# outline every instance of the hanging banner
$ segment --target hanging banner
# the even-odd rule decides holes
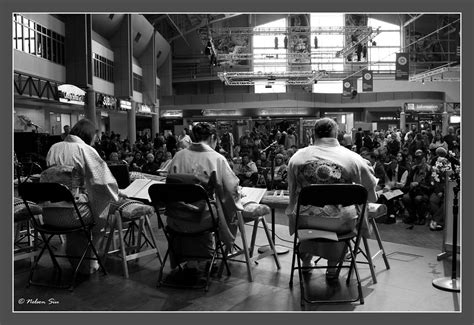
[[[365,92],[373,91],[373,72],[370,70],[364,70],[362,73],[362,91]]]
[[[409,66],[408,53],[396,53],[396,63],[395,80],[408,80],[409,78]]]
[[[288,49],[289,56],[288,63],[294,65],[302,65],[300,64],[309,65],[311,62],[311,34],[309,30],[306,33],[301,31],[307,30],[308,27],[310,27],[310,15],[306,14],[298,14],[296,15],[290,15],[290,27],[288,35],[284,40],[284,47]]]
[[[343,94],[341,94],[345,97],[351,97],[353,96],[352,91],[357,90],[357,79],[354,77],[349,77],[343,80]]]

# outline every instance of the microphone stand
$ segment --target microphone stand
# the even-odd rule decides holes
[[[459,178],[456,178],[456,184],[453,189],[454,194],[453,203],[453,227],[452,256],[452,272],[451,277],[445,277],[434,279],[431,284],[436,288],[444,291],[455,292],[460,292],[460,279],[457,275],[457,240],[458,236],[457,232],[458,220],[458,209],[459,211],[458,202],[458,194],[460,190]],[[453,168],[454,171],[454,165]]]
[[[280,245],[275,244],[275,209],[271,207],[272,227],[272,239],[275,249],[275,250],[278,255],[283,254],[289,253],[289,249]],[[271,179],[270,186],[267,186],[267,190],[274,190],[274,181],[275,159],[275,149],[272,145],[268,147],[269,155],[270,160],[271,158]],[[271,249],[269,245],[265,245],[258,248],[258,252],[261,254],[266,252],[270,250]]]

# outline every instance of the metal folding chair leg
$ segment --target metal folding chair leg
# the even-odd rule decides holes
[[[381,238],[377,225],[377,224],[374,218],[370,218],[369,220],[372,225],[373,229],[379,248],[379,249],[372,257],[373,260],[378,254],[382,253],[382,256],[387,270],[390,269],[389,261],[388,260]]]

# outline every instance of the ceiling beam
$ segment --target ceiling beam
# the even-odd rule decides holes
[[[224,17],[209,21],[204,20],[199,24],[194,27],[183,32],[182,35],[185,35],[203,27],[207,25],[211,25],[217,22],[221,21],[238,16],[243,14],[229,14]],[[176,39],[180,37],[181,36],[176,36],[169,39],[169,42],[171,42]]]
[[[179,33],[180,35],[188,46],[191,47],[190,45],[184,36],[183,32],[181,30],[174,21],[169,14],[165,15],[167,16],[175,28]],[[168,41],[171,42],[171,41],[172,40]]]
[[[422,14],[418,14],[420,15],[417,15],[413,17],[407,21],[403,24],[403,27],[405,27],[412,23],[418,19],[422,16],[424,15]]]

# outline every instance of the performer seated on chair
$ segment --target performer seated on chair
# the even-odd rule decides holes
[[[57,182],[62,183],[70,188],[75,196],[83,218],[87,220],[94,219],[96,226],[92,229],[93,239],[95,247],[103,235],[102,230],[105,225],[110,202],[119,201],[119,189],[116,181],[105,162],[91,145],[96,137],[95,126],[92,122],[86,119],[82,119],[76,123],[64,140],[53,145],[46,156],[47,165],[54,168],[49,168],[42,173],[41,182]],[[74,233],[66,235],[66,251],[68,255],[80,255],[88,241],[83,234]],[[83,263],[80,269],[81,273],[90,273],[98,269],[98,262],[91,259],[91,264]],[[45,220],[45,222],[62,222],[58,219]],[[74,268],[78,260],[70,260]]]
[[[289,204],[286,212],[289,218],[289,224],[290,234],[294,234],[296,210],[298,196],[302,188],[311,184],[354,183],[360,184],[368,190],[368,202],[376,202],[376,196],[375,190],[377,183],[377,179],[369,162],[356,153],[340,145],[337,139],[338,129],[337,123],[329,118],[323,118],[316,121],[314,128],[315,138],[314,144],[299,150],[293,155],[289,162],[288,171]],[[344,234],[354,229],[355,225],[356,212],[354,206],[345,207],[327,206],[322,208],[301,206],[300,211],[299,224]],[[311,261],[314,255],[327,259],[329,266],[336,266],[345,255],[346,243],[319,243],[303,242],[300,249],[303,253],[303,266],[311,266]],[[326,274],[328,280],[338,278],[337,269],[329,268]]]
[[[219,218],[219,231],[220,239],[229,247],[233,244],[237,230],[237,224],[236,211],[243,210],[239,188],[239,180],[230,167],[225,157],[215,151],[217,140],[216,130],[213,125],[203,122],[194,126],[192,130],[195,141],[189,147],[177,152],[170,164],[168,178],[172,178],[178,174],[187,174],[194,175],[208,190],[211,197],[219,200],[222,210],[217,214]],[[195,261],[186,261],[182,255],[208,255],[213,243],[213,239],[210,234],[196,238],[180,238],[178,243],[174,250],[175,256],[170,255],[171,268],[173,269],[187,262],[187,267],[201,269],[201,265]],[[191,220],[182,220],[168,217],[167,222],[169,227],[179,232],[195,232],[207,227],[210,221],[210,211],[204,210],[199,223]]]

